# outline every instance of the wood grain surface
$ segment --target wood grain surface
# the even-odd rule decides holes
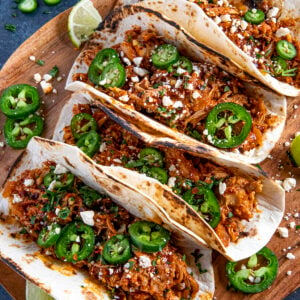
[[[70,95],[64,88],[66,77],[71,66],[79,51],[73,48],[67,33],[67,19],[69,10],[59,15],[41,28],[15,51],[0,72],[0,93],[4,88],[17,83],[27,83],[38,87],[43,103],[43,110],[46,126],[43,136],[50,139],[61,108]],[[289,229],[289,238],[283,239],[276,233],[268,245],[276,254],[280,264],[278,277],[270,289],[256,295],[249,296],[231,291],[226,289],[227,281],[225,274],[225,259],[220,255],[214,252],[213,259],[215,274],[216,291],[215,295],[216,299],[228,300],[243,299],[282,299],[300,286],[300,265],[299,261],[300,255],[300,230]],[[296,225],[300,225],[300,217],[294,217],[295,213],[300,212],[299,190],[300,176],[300,168],[293,167],[287,154],[289,147],[286,142],[290,143],[296,132],[300,131],[300,99],[288,98],[288,116],[286,125],[283,135],[272,152],[270,158],[266,159],[260,166],[269,173],[272,178],[282,180],[288,177],[296,177],[298,186],[286,194],[286,216],[291,215],[288,220],[283,220],[281,226],[288,227],[290,222],[294,221]],[[15,273],[0,263],[0,281],[12,294],[15,299],[24,299],[24,281]],[[33,73],[45,74],[55,65],[59,66],[60,74],[63,78],[62,82],[53,81],[53,87],[57,90],[57,94],[44,95],[39,86],[33,81]],[[11,166],[21,151],[17,151],[7,146],[0,148],[0,186],[1,186]],[[99,10],[102,16],[106,16],[114,4],[112,0],[95,1],[95,5]],[[31,54],[37,58],[45,61],[45,66],[40,66],[28,59]],[[287,260],[286,255],[289,251],[296,256],[296,260]],[[0,129],[2,129],[5,119],[2,113],[0,119]],[[5,141],[1,130],[0,141]],[[286,275],[287,271],[292,271],[291,276]],[[15,288],[17,283],[19,289]]]

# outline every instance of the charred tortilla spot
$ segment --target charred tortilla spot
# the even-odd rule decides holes
[[[67,165],[68,165],[75,169],[76,167],[70,162],[68,158],[64,156],[64,159]]]

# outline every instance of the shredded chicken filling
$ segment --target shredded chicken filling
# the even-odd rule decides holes
[[[229,39],[233,41],[239,48],[251,57],[252,62],[256,65],[259,70],[269,73],[277,79],[300,88],[300,74],[299,70],[300,56],[300,41],[293,35],[292,30],[296,25],[295,19],[282,19],[278,20],[280,13],[280,9],[278,6],[278,12],[273,15],[271,9],[275,12],[273,7],[277,8],[272,1],[265,0],[256,2],[257,8],[262,10],[266,15],[266,19],[261,23],[257,25],[246,22],[243,18],[244,14],[248,11],[249,7],[244,4],[238,3],[230,4],[231,1],[224,0],[218,1],[208,1],[206,0],[200,1],[192,0],[201,7],[206,14],[214,20],[218,26],[222,29]],[[294,59],[286,61],[288,70],[294,70],[289,73],[275,74],[274,69],[275,65],[271,58],[276,55],[276,43],[282,39],[286,40],[294,45],[297,51],[297,55]],[[278,32],[283,31],[282,36]],[[292,74],[296,74],[293,76],[287,76]]]

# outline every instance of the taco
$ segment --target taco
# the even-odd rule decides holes
[[[284,126],[286,114],[286,101],[285,97],[241,81],[228,73],[207,61],[213,62],[219,58],[196,41],[173,22],[164,19],[159,13],[139,7],[126,7],[107,18],[103,30],[96,32],[93,38],[74,63],[67,81],[66,88],[72,90],[87,89],[93,93],[97,99],[138,126],[146,127],[155,135],[167,136],[174,140],[193,146],[195,151],[204,151],[225,152],[228,156],[252,163],[257,163],[265,159],[279,138]],[[223,67],[231,61],[225,61]]]
[[[75,93],[63,108],[54,132],[54,139],[76,146],[89,155],[107,175],[126,183],[152,198],[173,219],[192,231],[208,245],[221,253],[231,260],[239,260],[250,256],[264,246],[274,233],[283,215],[284,209],[284,191],[272,181],[266,178],[263,172],[257,168],[226,159],[208,152],[200,156],[192,152],[192,149],[179,143],[175,145],[169,142],[168,138],[153,137],[126,121],[104,106],[100,109],[88,92],[83,93]]]
[[[205,44],[222,55],[231,59],[245,72],[249,74],[278,93],[289,96],[295,96],[300,95],[300,75],[299,71],[300,57],[300,37],[299,6],[296,0],[259,1],[207,0],[200,1],[196,0],[187,1],[183,0],[174,1],[168,0],[144,1],[136,4],[154,9],[177,22],[184,28],[199,42]],[[122,4],[139,2],[124,0]]]
[[[12,171],[1,192],[0,205],[1,217],[0,254],[5,261],[15,266],[21,273],[58,299],[74,298],[79,299],[109,299],[113,294],[116,299],[212,299],[214,288],[213,270],[211,263],[211,250],[202,248],[197,245],[198,239],[190,232],[172,220],[151,200],[127,186],[107,177],[100,168],[74,147],[39,138],[31,140],[26,151]]]

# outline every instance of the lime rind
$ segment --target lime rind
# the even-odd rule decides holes
[[[72,42],[75,47],[79,48],[82,42],[86,41],[89,37],[94,31],[102,20],[101,16],[90,0],[82,0],[76,4],[72,9],[68,19],[68,26],[69,36]]]

